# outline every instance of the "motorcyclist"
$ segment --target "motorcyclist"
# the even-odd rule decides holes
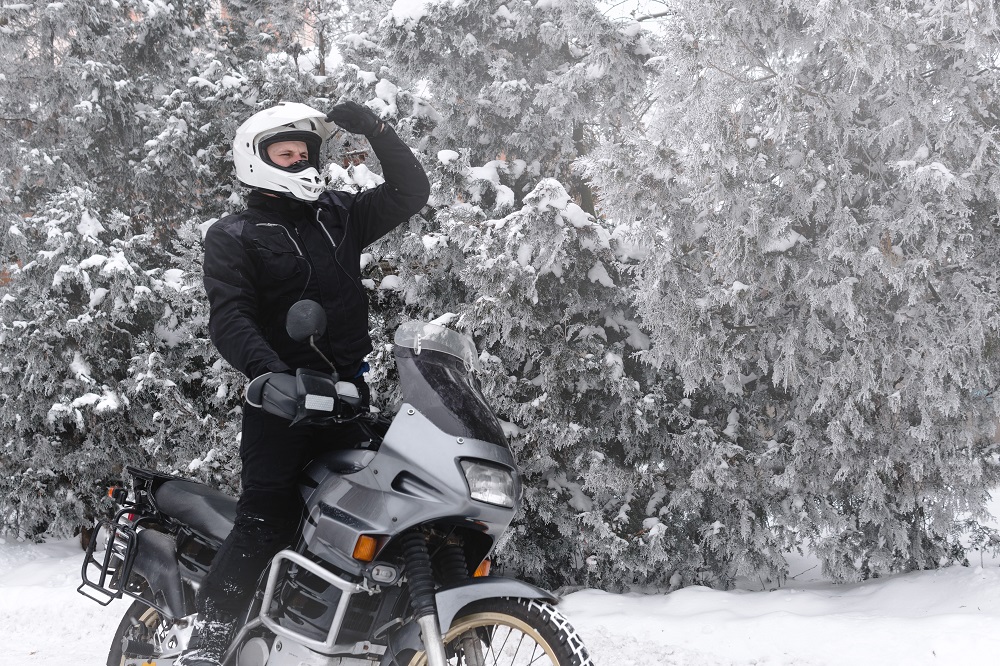
[[[366,403],[369,394],[363,377],[365,356],[371,351],[367,295],[361,281],[360,257],[364,248],[416,214],[427,202],[430,186],[422,166],[390,126],[369,109],[352,101],[335,105],[327,115],[304,104],[284,103],[252,115],[236,132],[232,151],[238,180],[251,189],[246,210],[219,220],[208,229],[205,240],[204,281],[210,305],[210,337],[224,359],[251,379],[301,368],[330,371],[322,355],[334,363],[341,380],[354,382]],[[308,428],[289,428],[288,422],[246,403],[240,449],[242,489],[233,530],[220,549],[198,595],[199,618],[191,645],[177,662],[178,666],[219,666],[240,613],[244,611],[256,581],[272,556],[291,542],[300,520],[301,502],[296,486],[297,475],[321,447],[330,447],[331,433]],[[338,127],[366,137],[381,164],[385,183],[360,193],[326,190],[320,171],[320,148]],[[285,331],[286,314],[292,303],[307,298],[319,302],[327,314],[328,330],[316,343],[322,357],[307,344],[293,341]]]

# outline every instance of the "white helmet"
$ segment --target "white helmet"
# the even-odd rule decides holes
[[[287,196],[304,201],[315,201],[325,189],[325,183],[319,172],[319,155],[322,144],[332,133],[325,119],[325,114],[304,104],[284,102],[274,107],[258,112],[245,121],[236,131],[233,146],[233,156],[237,177],[244,185]],[[308,146],[309,159],[285,168],[277,165],[267,156],[267,146],[280,141],[304,141]]]

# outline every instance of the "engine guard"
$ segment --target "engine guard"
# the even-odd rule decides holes
[[[475,578],[438,591],[435,596],[439,624],[445,633],[450,628],[455,618],[462,609],[473,602],[493,598],[516,598],[537,599],[556,604],[558,599],[549,592],[528,583],[516,579],[499,577]],[[388,648],[379,666],[400,666],[397,655],[414,651],[422,651],[424,647],[416,621],[406,624],[391,635],[388,642]]]

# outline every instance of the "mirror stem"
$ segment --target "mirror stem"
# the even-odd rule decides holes
[[[322,353],[315,343],[315,336],[310,335],[309,339],[309,343],[311,347],[331,368],[335,374],[337,373],[335,365]]]

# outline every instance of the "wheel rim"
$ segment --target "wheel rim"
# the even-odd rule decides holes
[[[450,655],[449,664],[461,666],[480,666],[485,663],[491,666],[559,666],[559,659],[547,641],[528,623],[515,616],[496,612],[480,612],[461,617],[443,637]],[[470,640],[481,645],[482,662],[473,656],[467,654]],[[420,652],[415,655],[409,666],[427,666],[426,653]],[[479,640],[477,629],[488,629],[491,637],[489,644]],[[457,646],[462,652],[456,652]]]

